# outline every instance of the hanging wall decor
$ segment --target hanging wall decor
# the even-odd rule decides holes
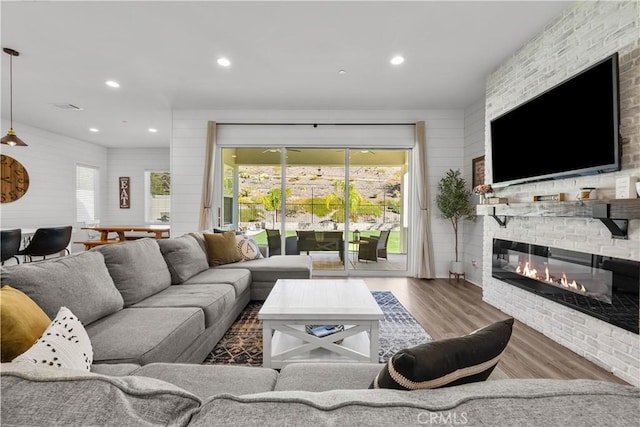
[[[130,208],[130,177],[119,177],[119,200],[120,208]]]
[[[1,203],[8,203],[16,201],[25,195],[29,187],[29,175],[25,167],[18,161],[10,156],[0,155],[1,175]]]

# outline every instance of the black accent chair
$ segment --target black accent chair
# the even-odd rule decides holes
[[[268,256],[281,255],[282,252],[281,247],[281,235],[279,230],[271,229],[266,229],[267,236],[268,250]],[[285,255],[295,255],[299,254],[299,250],[297,244],[297,236],[287,236],[285,239]]]
[[[380,232],[380,236],[362,237],[360,241],[367,241],[368,243],[359,245],[358,252],[358,260],[378,261],[378,258],[382,258],[387,259],[387,245],[390,232],[388,229]]]
[[[22,240],[22,233],[21,229],[12,229],[8,230],[4,230],[0,231],[0,246],[1,264],[3,265],[6,260],[14,257],[19,265],[20,261],[17,255],[20,249],[21,244]]]
[[[28,245],[22,250],[18,251],[17,255],[23,255],[26,263],[32,261],[34,256],[44,259],[49,255],[59,254],[63,252],[70,253],[68,247],[71,239],[72,231],[72,226],[64,226],[62,227],[38,228],[32,237]]]

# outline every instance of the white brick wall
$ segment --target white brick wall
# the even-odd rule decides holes
[[[513,201],[530,201],[534,194],[566,193],[572,199],[577,188],[584,186],[598,187],[598,199],[614,198],[615,178],[626,176],[640,177],[640,13],[640,2],[576,2],[536,37],[524,46],[488,78],[485,123],[485,151],[490,154],[489,120],[562,81],[593,63],[617,51],[620,57],[620,90],[622,149],[622,171],[602,175],[520,185],[500,189],[497,195]],[[491,265],[492,241],[494,237],[640,261],[640,221],[629,221],[629,240],[612,239],[609,232],[598,220],[579,218],[509,217],[507,227],[502,229],[491,217],[485,217],[483,244],[483,295],[484,300],[632,384],[640,387],[640,339],[637,335],[497,280],[491,277]],[[487,155],[487,168],[491,168],[490,155]]]

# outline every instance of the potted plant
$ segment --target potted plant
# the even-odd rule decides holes
[[[475,221],[476,216],[474,207],[470,200],[471,193],[467,188],[466,181],[461,175],[459,170],[455,170],[450,169],[440,180],[438,186],[438,193],[436,197],[436,201],[438,208],[441,212],[443,218],[450,220],[453,228],[455,241],[455,261],[451,261],[450,270],[451,273],[461,274],[464,272],[463,263],[459,261],[458,238],[459,223],[463,219]]]

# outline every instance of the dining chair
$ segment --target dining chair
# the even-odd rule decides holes
[[[14,258],[19,265],[20,261],[17,254],[20,249],[21,244],[22,240],[22,229],[10,229],[8,230],[0,230],[0,251],[1,263],[3,266],[5,261],[11,259],[9,258]]]
[[[60,227],[38,228],[31,239],[28,245],[22,250],[18,251],[16,255],[23,255],[25,262],[32,262],[34,256],[41,257],[45,260],[48,255],[63,253],[70,254],[68,247],[70,242],[72,233],[72,226],[64,226]]]

